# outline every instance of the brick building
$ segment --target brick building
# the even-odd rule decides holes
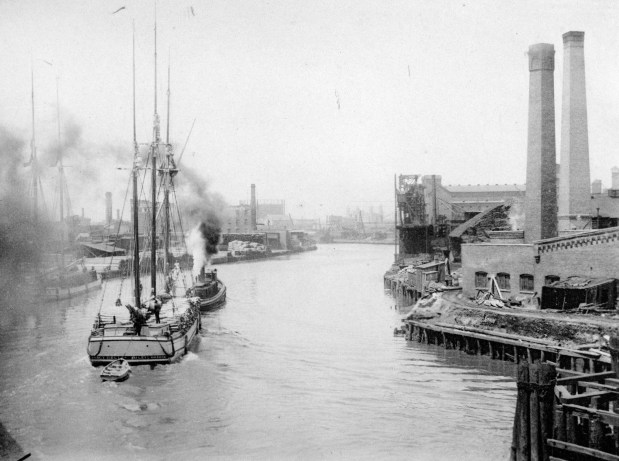
[[[478,290],[487,288],[488,276],[495,276],[504,298],[516,295],[541,295],[542,287],[552,281],[561,280],[574,276],[579,276],[591,279],[600,278],[616,278],[619,273],[619,227],[584,232],[574,235],[542,240],[527,244],[462,244],[462,258],[465,263],[462,268],[463,282],[463,291],[466,295],[474,296]]]

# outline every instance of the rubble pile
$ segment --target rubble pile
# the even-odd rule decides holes
[[[403,320],[422,320],[426,323],[451,324],[455,326],[471,327],[497,332],[517,335],[521,337],[523,341],[529,338],[546,339],[565,347],[577,348],[584,345],[598,342],[603,336],[619,332],[619,315],[603,315],[596,318],[589,318],[585,319],[581,316],[562,313],[542,313],[525,309],[500,308],[472,303],[460,293],[436,292],[419,300],[405,316]]]

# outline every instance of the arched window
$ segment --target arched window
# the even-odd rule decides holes
[[[510,284],[510,274],[506,273],[498,273],[496,277],[498,285],[500,290],[504,290],[508,291],[511,289]]]
[[[555,275],[547,275],[545,278],[545,285],[550,285],[555,282],[560,280],[560,277]]]
[[[487,272],[479,271],[475,273],[475,287],[478,288],[486,288],[487,286]]]
[[[521,274],[520,277],[520,291],[529,292],[533,292],[534,290],[534,276],[529,274]]]

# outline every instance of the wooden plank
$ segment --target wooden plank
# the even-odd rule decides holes
[[[516,339],[502,338],[498,336],[467,331],[446,327],[440,327],[434,324],[426,324],[415,321],[408,321],[418,325],[421,327],[460,336],[464,338],[480,339],[488,341],[493,341],[519,347],[527,347],[539,350],[543,350],[550,352],[558,353],[560,350],[562,354],[564,350],[557,346],[548,346],[541,344],[534,343],[520,339]],[[497,338],[501,338],[500,342]]]
[[[572,416],[576,416],[589,419],[592,416],[599,417],[601,421],[609,425],[619,427],[619,414],[605,410],[600,410],[572,404],[563,404],[563,411],[571,411]]]
[[[589,405],[591,398],[596,397],[600,398],[600,402],[605,402],[616,399],[618,392],[612,391],[598,391],[594,392],[580,394],[575,394],[567,396],[561,396],[560,399],[563,404],[570,404],[577,405],[582,404]]]
[[[590,456],[605,461],[619,461],[619,456],[590,448],[581,446],[571,443],[561,441],[554,439],[548,439],[547,444],[551,447],[567,451],[570,453]]]
[[[572,370],[559,368],[557,371],[558,374],[567,377],[576,376],[580,377],[585,375],[585,373],[577,372]]]
[[[601,381],[606,379],[611,378],[616,376],[614,372],[610,371],[609,372],[605,372],[590,374],[585,374],[578,372],[579,374],[571,377],[559,378],[557,380],[557,384],[568,384],[577,383],[580,381]],[[562,372],[565,370],[558,370],[558,372]]]
[[[566,386],[556,385],[555,384],[554,390],[555,396],[559,399],[560,399],[567,396],[572,396],[572,394],[571,394]]]
[[[578,386],[588,388],[601,390],[618,391],[619,391],[619,387],[617,385],[613,385],[603,384],[596,382],[591,382],[579,380],[578,382]]]
[[[522,336],[511,334],[490,330],[486,330],[478,328],[473,327],[450,324],[439,322],[432,324],[441,327],[452,328],[464,331],[491,335],[496,336],[501,338],[512,339],[519,341],[523,341]],[[543,339],[538,338],[526,337],[526,342],[545,344],[545,345],[556,346],[557,342],[549,340]]]

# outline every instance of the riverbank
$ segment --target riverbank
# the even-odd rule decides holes
[[[247,261],[266,260],[272,259],[284,256],[318,250],[316,245],[303,250],[271,250],[267,253],[254,252],[244,255],[233,256],[229,254],[212,256],[211,261],[213,265],[234,263]]]
[[[359,244],[382,245],[389,245],[393,246],[395,245],[393,241],[381,240],[365,240],[343,239],[333,239],[328,243],[339,244]]]
[[[410,310],[403,321],[423,320],[426,325],[447,326],[474,329],[485,332],[516,336],[522,341],[533,340],[541,340],[558,348],[573,349],[582,349],[586,347],[597,349],[604,346],[604,337],[619,331],[619,314],[603,314],[599,315],[556,312],[516,308],[501,308],[477,304],[467,298],[460,292],[437,292],[418,301]]]

